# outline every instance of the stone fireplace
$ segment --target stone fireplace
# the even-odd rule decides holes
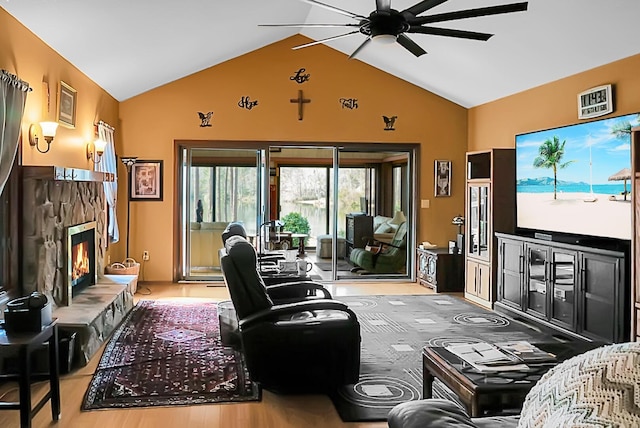
[[[106,245],[106,203],[102,182],[110,179],[106,174],[92,171],[55,167],[25,167],[23,177],[23,208],[22,212],[23,236],[23,295],[36,291],[44,293],[58,306],[66,306],[71,304],[73,296],[81,289],[96,283],[97,276],[104,272],[104,253]],[[80,266],[79,270],[88,269],[91,273],[81,275],[74,279],[74,269],[71,252],[78,239],[85,241],[90,240],[93,236],[93,243],[87,243],[87,266]],[[70,238],[69,232],[76,236],[79,227],[82,231],[76,238]],[[87,232],[84,226],[89,224],[93,231]],[[78,283],[75,290],[74,281]]]
[[[133,288],[138,276],[128,275],[103,275],[107,238],[106,234],[107,214],[103,182],[115,180],[114,174],[79,169],[50,166],[27,166],[22,168],[22,200],[16,205],[16,215],[20,220],[21,225],[18,229],[22,246],[19,252],[22,275],[20,294],[26,295],[36,290],[45,294],[53,304],[53,316],[57,318],[60,334],[75,334],[74,365],[81,366],[87,363],[133,307]]]

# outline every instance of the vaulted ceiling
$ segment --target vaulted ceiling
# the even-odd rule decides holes
[[[154,88],[299,33],[316,41],[349,32],[350,28],[293,28],[259,27],[258,24],[289,23],[358,23],[344,14],[299,0],[234,0],[230,1],[194,0],[171,1],[165,0],[0,0],[0,6],[118,100],[122,101]],[[417,58],[397,43],[389,45],[370,43],[353,59],[346,59],[366,38],[359,33],[327,42],[328,46],[345,53],[345,61],[361,61],[466,107],[472,107],[639,53],[637,20],[640,15],[640,0],[529,0],[528,11],[444,22],[432,26],[495,34],[488,42],[412,33],[410,38],[428,52]],[[520,0],[449,0],[429,10],[428,14],[513,3]],[[375,8],[376,0],[322,0],[327,4],[367,17]],[[391,0],[391,8],[401,11],[415,4],[419,0]]]

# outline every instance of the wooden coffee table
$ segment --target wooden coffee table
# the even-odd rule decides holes
[[[438,379],[454,392],[465,405],[470,416],[475,417],[484,416],[492,414],[505,414],[516,413],[520,411],[526,395],[539,379],[553,366],[567,359],[603,345],[602,343],[586,342],[573,342],[563,343],[535,343],[536,346],[557,356],[557,361],[553,363],[535,364],[530,364],[528,370],[520,371],[508,371],[496,373],[483,373],[478,371],[463,360],[448,351],[443,347],[424,347],[422,352],[423,358],[423,398],[432,398],[432,389],[434,378]]]

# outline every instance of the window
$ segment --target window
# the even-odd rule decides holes
[[[190,194],[191,206],[195,207],[189,215],[190,221],[194,222],[200,220],[204,222],[224,222],[239,221],[243,222],[248,232],[255,232],[256,200],[257,179],[255,166],[248,167],[240,166],[193,166],[191,170],[191,180],[192,184]],[[200,205],[203,209],[200,213]]]
[[[310,238],[306,245],[315,246],[315,236],[329,233],[332,229],[332,214],[333,205],[330,201],[333,194],[333,168],[327,167],[280,167],[280,210],[279,217],[281,218],[291,212],[298,212],[308,220],[310,227]],[[344,219],[348,213],[360,212],[360,198],[365,196],[366,168],[362,167],[343,167],[339,169],[340,179],[340,187],[338,193],[338,219]],[[342,222],[338,224],[338,235],[343,235],[345,226]]]
[[[404,176],[405,166],[397,165],[392,168],[392,192],[393,208],[392,212],[403,211],[404,202],[403,204],[404,186]]]

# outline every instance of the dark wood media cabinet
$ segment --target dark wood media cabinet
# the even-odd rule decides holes
[[[417,248],[417,276],[420,284],[433,289],[437,292],[464,292],[464,260],[462,254],[457,254],[449,253],[448,248],[437,248],[425,249]]]
[[[520,316],[541,325],[577,338],[611,343],[629,341],[630,335],[630,293],[629,270],[626,261],[627,252],[538,239],[524,236],[496,233],[498,248],[497,300],[493,306],[496,310]]]

